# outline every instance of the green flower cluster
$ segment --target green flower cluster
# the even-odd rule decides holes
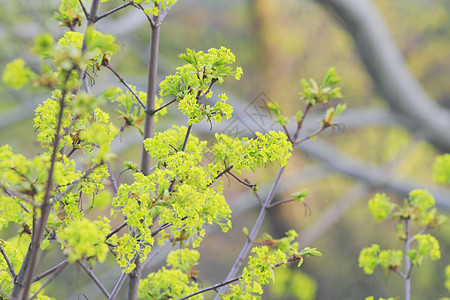
[[[285,133],[281,132],[270,131],[266,134],[256,132],[256,139],[246,138],[233,138],[224,134],[216,134],[217,143],[212,146],[211,151],[215,156],[217,164],[215,168],[223,169],[227,166],[233,166],[233,170],[239,174],[243,171],[248,171],[250,170],[254,172],[256,168],[265,167],[268,163],[272,164],[276,163],[281,166],[285,166],[292,152],[292,144],[289,142]]]
[[[397,218],[401,221],[410,220],[418,223],[426,229],[434,228],[443,224],[446,220],[445,216],[438,215],[434,206],[435,202],[433,196],[428,192],[424,190],[412,190],[408,199],[404,201],[403,207],[390,201],[389,197],[384,194],[376,194],[373,199],[369,200],[369,209],[376,220],[383,220],[392,214],[392,218]],[[359,266],[363,268],[365,273],[372,274],[375,268],[379,265],[386,270],[398,270],[402,265],[402,261],[405,254],[402,250],[381,250],[379,245],[373,244],[372,246],[362,250],[359,257]],[[408,257],[412,265],[420,266],[424,258],[429,257],[433,260],[440,259],[440,254],[439,243],[432,235],[419,233],[413,236],[412,240],[417,242],[417,247],[408,250]],[[412,239],[406,235],[404,225],[400,223],[397,228],[399,240]]]
[[[235,57],[231,50],[224,47],[219,49],[211,48],[206,53],[202,51],[197,52],[188,48],[186,53],[179,55],[187,64],[177,68],[175,75],[169,75],[160,83],[160,96],[163,98],[168,96],[172,96],[178,101],[180,110],[189,117],[189,125],[199,122],[206,117],[208,121],[213,120],[219,123],[222,118],[230,119],[232,112],[232,107],[226,103],[227,97],[223,94],[219,96],[219,100],[214,105],[200,102],[202,98],[210,98],[212,94],[211,88],[214,83],[222,84],[227,76],[233,75],[238,81],[242,74],[242,70],[239,66],[234,70],[229,66],[235,62]]]
[[[163,267],[156,272],[149,274],[146,279],[141,280],[139,288],[139,299],[153,299],[158,300],[173,299],[177,299],[197,291],[198,289],[198,284],[194,281],[196,272],[194,268],[198,263],[200,255],[198,251],[189,249],[181,249],[170,252],[167,258],[167,264],[169,268]],[[191,298],[192,299],[204,299],[200,294]]]

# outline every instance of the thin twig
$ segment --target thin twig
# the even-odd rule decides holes
[[[203,99],[206,95],[210,92],[213,85],[217,80],[218,79],[213,78],[215,79],[212,79],[210,84],[208,88],[203,94],[199,96],[197,100]]]
[[[107,298],[111,297],[109,293],[100,281],[93,272],[93,271],[86,266],[83,262],[79,261],[76,262],[82,267],[95,283]]]
[[[151,113],[155,114],[161,110],[165,108],[173,103],[178,99],[176,98],[167,103],[157,109],[156,109]]]
[[[267,209],[271,202],[274,196],[276,188],[277,188],[280,181],[282,175],[286,167],[281,167],[279,170],[262,206],[260,212],[251,232],[248,237],[239,255],[227,276],[226,281],[227,281],[234,277],[247,257],[252,246],[252,242],[256,237],[264,219],[267,211]],[[226,292],[226,288],[222,287],[220,291],[222,293]]]
[[[17,192],[7,188],[7,187],[1,184],[0,183],[0,188],[3,189],[4,192],[10,196],[15,198],[19,198],[30,204],[34,207],[39,207],[39,204],[38,204],[27,196],[23,194]]]
[[[228,172],[233,168],[233,165],[231,165],[227,167],[216,176],[209,185],[209,186],[213,184],[215,181]]]
[[[11,275],[13,279],[14,280],[16,276],[16,274],[13,267],[6,254],[0,242],[0,251],[2,254],[7,264]]]
[[[218,283],[206,288],[197,291],[193,293],[178,299],[179,300],[184,300],[190,298],[194,296],[208,291],[213,290],[217,291],[217,288],[223,287],[228,285],[233,282],[240,280],[243,276],[237,276],[239,277],[232,278],[228,280]],[[276,264],[271,267],[272,269],[276,269],[278,267],[287,263],[288,262],[293,262],[298,260],[302,257],[298,255],[293,255],[286,260],[286,262],[280,262]]]
[[[119,80],[133,95],[142,107],[145,109],[145,105],[144,103],[139,97],[136,93],[127,83],[109,64],[105,59],[103,65],[111,71]]]
[[[143,12],[150,24],[152,28],[157,26],[156,25],[156,24],[154,20],[146,13],[145,14],[145,9],[143,8],[141,4],[134,4],[133,6],[137,7],[138,8]],[[160,25],[159,23],[158,27]]]
[[[170,243],[170,237],[159,249],[154,252],[152,252],[150,256],[143,262],[141,266],[143,270],[160,252]]]
[[[168,7],[160,13],[159,21],[159,25],[161,25],[161,23],[165,18],[167,15],[169,11],[173,5]]]
[[[325,122],[321,127],[307,136],[299,140],[295,139],[293,143],[296,145],[304,142],[316,136],[331,126]]]
[[[95,18],[94,22],[97,22],[105,17],[106,17],[128,6],[134,4],[134,1],[130,1],[115,8]]]
[[[88,13],[82,1],[83,0],[79,0],[79,2],[85,15],[86,19],[89,17],[88,14]]]
[[[51,204],[53,204],[59,201],[69,193],[73,190],[72,189],[82,181],[88,177],[93,171],[104,164],[104,162],[99,162],[101,163],[98,163],[86,171],[82,177],[77,180],[76,180],[70,184],[69,185],[62,193],[60,193],[53,197],[52,201],[51,199]]]
[[[194,125],[189,125],[187,129],[186,135],[182,146],[181,151],[185,151],[188,141],[189,137],[191,133],[192,127]]]
[[[52,204],[50,200],[51,195],[51,191],[53,187],[53,178],[56,161],[56,155],[57,157],[59,143],[61,138],[60,133],[62,126],[62,122],[65,105],[65,98],[68,92],[65,88],[61,94],[61,98],[59,104],[59,109],[57,123],[53,143],[52,152],[50,160],[50,166],[48,170],[47,181],[43,198],[43,203],[41,206],[41,217],[38,222],[37,227],[33,232],[31,244],[31,255],[29,263],[26,273],[26,279],[23,286],[23,292],[22,297],[27,298],[37,264],[37,258],[39,251],[39,246],[41,242],[51,210]],[[68,71],[66,77],[63,82],[67,82],[72,71]]]
[[[292,143],[294,143],[294,141],[290,135],[289,131],[288,130],[284,124],[283,126],[282,126],[288,138],[288,140]]]
[[[38,290],[30,299],[31,300],[35,298],[52,280],[58,276],[60,272],[64,269],[67,264],[67,262],[65,265],[61,267],[44,282]]]
[[[68,263],[68,262],[69,261],[65,260],[55,266],[39,275],[38,275],[33,278],[33,282],[34,282],[38,281],[54,272],[59,270],[60,269],[65,267]]]
[[[229,171],[228,174],[229,174],[233,177],[239,182],[244,185],[252,189],[254,189],[256,185],[255,184],[247,183],[247,182],[242,180],[234,174],[233,173]]]
[[[273,203],[266,208],[270,208],[269,209],[271,208],[287,203],[295,201],[294,197],[289,199],[281,200],[274,203]]]
[[[221,287],[229,285],[229,284],[239,280],[243,277],[241,276],[240,276],[222,282],[220,283],[215,284],[209,287],[202,289],[183,297],[178,299],[179,300],[184,300],[192,297],[199,294],[212,290],[216,290]]]
[[[313,105],[310,102],[305,108],[303,112],[303,114],[301,119],[298,123],[296,131],[293,138],[294,141],[297,140],[299,134],[301,129],[302,129],[303,123],[306,117],[306,116],[309,112]]]
[[[391,268],[391,270],[392,270],[404,280],[406,280],[406,275],[397,268]]]
[[[122,273],[111,294],[108,298],[108,300],[114,300],[117,296],[122,286],[125,281],[127,274],[128,273]],[[134,258],[129,261],[127,265],[127,269],[130,265],[130,264],[134,263],[137,258],[138,258],[139,254],[136,254]]]
[[[107,240],[113,235],[117,233],[126,226],[128,221],[126,221],[124,222],[116,228],[113,230],[107,235],[106,234],[105,240]]]

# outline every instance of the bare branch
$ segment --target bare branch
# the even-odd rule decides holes
[[[228,280],[218,283],[206,288],[197,291],[193,293],[178,299],[179,300],[184,300],[190,298],[194,296],[208,291],[213,290],[217,291],[218,288],[227,286],[229,284],[239,280],[243,277],[241,276],[237,276],[239,277],[232,278]],[[285,263],[287,262],[291,262],[296,261],[300,259],[300,256],[295,255],[290,257],[284,262],[280,262],[272,266],[272,270],[282,265],[287,264]]]
[[[261,226],[266,214],[268,206],[269,206],[274,196],[276,188],[277,188],[280,182],[281,177],[286,167],[281,167],[278,172],[262,206],[260,212],[256,221],[239,255],[227,276],[226,281],[231,280],[236,274],[247,257],[252,245],[251,241],[255,240],[257,234]],[[226,291],[226,287],[222,287],[220,290],[220,293],[224,293]]]
[[[126,226],[128,221],[126,221],[124,222],[116,228],[109,233],[105,238],[105,240],[107,240],[112,236],[117,233]]]
[[[141,264],[143,270],[159,253],[168,245],[169,245],[171,239],[168,239],[159,249],[154,252],[152,252],[150,256]]]
[[[0,242],[0,251],[2,254],[7,264],[11,275],[13,279],[14,281],[16,277],[16,274],[13,267],[6,254]]]
[[[145,105],[143,102],[136,93],[127,83],[109,64],[105,59],[103,65],[104,66],[113,72],[113,73],[119,80],[133,95],[142,107],[145,109]]]
[[[93,271],[86,266],[82,261],[77,261],[77,262],[85,271],[91,278],[103,293],[107,298],[110,298],[110,294],[109,293],[93,272]]]
[[[64,269],[67,264],[66,262],[66,264],[56,270],[41,286],[38,290],[30,299],[31,300],[35,298],[52,280],[58,276],[60,272]]]
[[[190,298],[199,294],[201,294],[211,290],[215,290],[215,292],[218,288],[226,286],[232,283],[241,279],[242,277],[243,276],[239,276],[222,282],[220,283],[215,284],[209,287],[202,289],[183,297],[178,299],[179,300],[184,300]]]
[[[54,170],[59,143],[61,138],[60,134],[62,126],[62,121],[65,104],[65,97],[69,91],[63,90],[59,103],[59,109],[56,129],[55,130],[51,157],[50,160],[50,166],[48,170],[47,181],[43,198],[43,203],[41,206],[41,217],[38,222],[37,228],[34,227],[31,245],[31,257],[28,266],[21,266],[27,269],[26,273],[27,273],[25,282],[23,284],[23,297],[27,297],[28,295],[36,267],[37,263],[37,256],[39,252],[39,248],[51,209],[52,205],[50,201],[51,193],[53,186],[53,180]],[[66,77],[63,82],[67,82],[71,72],[67,72]]]
[[[303,112],[303,114],[301,120],[298,122],[296,131],[293,138],[294,141],[297,140],[299,134],[303,126],[304,121],[307,115],[310,111],[312,107],[312,105],[310,102],[305,108]]]
[[[82,1],[83,0],[79,0],[79,2],[85,15],[86,19],[89,17],[88,13]]]
[[[403,197],[407,198],[411,190],[419,188],[423,188],[427,189],[434,195],[437,206],[450,211],[450,200],[447,189],[439,187],[433,186],[424,187],[423,183],[415,182],[412,180],[402,180],[395,178],[388,178],[385,171],[381,168],[373,167],[344,154],[331,144],[318,139],[311,143],[303,143],[298,146],[305,154],[318,159],[333,170],[354,178],[368,185],[373,188],[381,188],[395,193]]]
[[[33,278],[33,282],[39,281],[40,280],[51,274],[56,271],[65,267],[68,263],[68,262],[69,261],[65,260],[55,266],[39,275],[38,275]]]
[[[134,1],[130,1],[117,7],[95,18],[94,22],[97,22],[102,19],[122,9],[126,7],[134,4]]]
[[[398,121],[409,130],[422,135],[433,144],[442,150],[450,153],[450,135],[447,130],[450,126],[450,111],[431,99],[417,80],[408,69],[403,57],[391,35],[388,28],[375,4],[370,0],[316,0],[333,11],[352,35],[362,60],[368,72],[371,76],[379,92],[389,104],[397,116]]]
[[[327,124],[323,124],[322,126],[315,131],[303,138],[298,140],[294,140],[293,144],[295,145],[300,144],[314,137],[315,137],[321,133],[325,130],[331,126]]]
[[[177,99],[176,98],[167,103],[157,109],[156,109],[151,113],[155,114],[161,110],[167,107],[173,103],[176,102]]]
[[[290,198],[290,199],[281,200],[271,204],[271,205],[268,206],[268,208],[273,208],[280,205],[291,202],[295,201],[295,199],[294,198]]]
[[[17,191],[12,190],[1,184],[0,183],[0,187],[5,193],[14,198],[18,198],[25,201],[26,202],[34,207],[39,207],[39,204],[38,204],[27,196],[21,193],[15,192]]]

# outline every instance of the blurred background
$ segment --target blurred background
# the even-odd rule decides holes
[[[310,210],[296,202],[271,209],[261,230],[279,238],[291,228],[298,232],[301,246],[317,247],[324,256],[307,259],[300,269],[279,272],[276,283],[266,289],[263,299],[363,299],[367,296],[386,297],[403,295],[402,280],[394,274],[386,275],[380,268],[371,276],[365,275],[358,265],[358,255],[362,248],[378,243],[383,248],[403,249],[403,245],[396,237],[396,221],[376,222],[367,210],[367,201],[377,192],[385,192],[399,204],[414,188],[427,188],[434,194],[440,212],[448,215],[450,208],[450,189],[433,185],[432,165],[436,155],[450,151],[450,2],[445,0],[377,0],[321,1],[287,0],[283,1],[257,0],[180,0],[170,11],[162,26],[160,46],[160,77],[170,74],[184,62],[177,56],[188,48],[200,50],[223,46],[230,48],[236,55],[238,65],[243,67],[244,75],[240,81],[231,80],[215,90],[226,92],[235,108],[235,118],[218,125],[194,128],[194,134],[208,139],[216,133],[239,129],[236,133],[244,135],[275,128],[273,118],[264,106],[271,101],[278,102],[287,116],[304,106],[298,98],[301,78],[314,78],[319,82],[330,67],[335,67],[341,79],[343,102],[349,107],[337,121],[339,125],[295,150],[275,200],[281,200],[304,188],[308,190],[307,204]],[[60,4],[54,0],[28,1],[0,1],[0,71],[14,58],[23,57],[32,68],[39,70],[39,59],[29,51],[36,35],[47,31],[59,37],[64,33],[52,16]],[[223,281],[245,241],[242,226],[252,227],[259,211],[258,201],[250,192],[230,178],[225,192],[233,211],[233,229],[225,235],[212,226],[200,249],[201,255],[199,279],[202,286]],[[132,6],[95,24],[96,29],[116,36],[121,51],[110,62],[128,82],[145,91],[148,54],[149,26],[144,15]],[[0,145],[10,144],[15,152],[31,157],[41,151],[35,143],[33,124],[34,108],[50,95],[42,90],[13,90],[0,83]],[[436,299],[449,295],[444,286],[444,267],[450,263],[450,228],[449,223],[432,232],[440,242],[442,257],[439,261],[427,261],[413,272],[412,299]],[[74,265],[66,268],[45,293],[58,299],[103,299],[101,293],[81,269]],[[123,161],[130,160],[140,163],[140,148],[138,131],[130,129],[115,140],[114,150],[118,155],[113,169],[116,176],[124,169]],[[241,176],[259,185],[263,196],[278,170],[274,167]],[[111,290],[121,272],[112,260],[108,264],[95,266],[94,270]],[[93,92],[99,92],[119,82],[107,69],[96,74]],[[306,125],[304,136],[320,126],[320,116],[330,105],[316,107]],[[158,130],[185,124],[172,107],[167,117],[158,124]],[[41,270],[63,260],[50,252]],[[123,3],[117,0],[102,4],[100,10],[104,12]],[[21,228],[10,226],[0,237],[6,240]],[[120,177],[121,182],[130,181],[129,173]],[[215,294],[210,292],[204,296],[211,299]],[[155,263],[146,272],[158,267]]]

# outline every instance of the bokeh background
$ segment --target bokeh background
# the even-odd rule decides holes
[[[298,203],[280,206],[270,211],[262,229],[279,238],[289,229],[295,229],[299,234],[300,245],[315,247],[322,251],[324,257],[307,259],[300,270],[281,271],[273,288],[267,288],[263,299],[362,299],[370,295],[386,297],[403,295],[402,281],[394,274],[387,275],[380,268],[371,276],[365,275],[358,265],[358,256],[361,249],[376,242],[385,248],[404,248],[396,236],[396,222],[376,222],[367,210],[367,201],[377,192],[386,192],[400,204],[410,188],[428,188],[435,196],[441,213],[449,215],[450,207],[450,188],[435,186],[432,179],[432,166],[435,156],[450,150],[444,141],[450,137],[450,91],[450,2],[445,0],[348,1],[360,15],[367,15],[383,22],[378,24],[390,36],[414,80],[409,82],[411,90],[424,89],[429,97],[417,94],[410,98],[384,91],[379,72],[371,67],[370,55],[363,53],[372,49],[351,34],[364,34],[365,27],[354,20],[348,22],[338,6],[347,1],[264,0],[180,0],[171,10],[162,27],[160,46],[160,77],[173,73],[176,66],[183,63],[177,56],[188,48],[199,50],[223,46],[231,48],[244,70],[244,77],[238,82],[227,82],[219,88],[227,93],[236,112],[249,131],[273,129],[273,118],[264,109],[264,102],[277,101],[287,115],[303,107],[298,96],[301,78],[315,78],[320,81],[330,67],[335,67],[341,78],[340,84],[348,109],[338,120],[338,125],[295,151],[276,197],[279,201],[304,188],[308,190],[307,204],[310,211]],[[39,69],[39,60],[29,50],[36,35],[47,31],[58,37],[64,33],[52,16],[60,3],[53,0],[29,1],[0,1],[0,72],[14,58],[23,57],[32,68]],[[231,179],[226,194],[234,211],[232,231],[225,235],[213,226],[201,247],[200,281],[203,286],[223,280],[245,240],[241,230],[243,226],[251,227],[259,210],[257,199]],[[121,49],[111,63],[128,82],[143,90],[145,86],[148,56],[149,26],[141,12],[130,7],[99,22],[95,27],[100,31],[115,34]],[[48,95],[44,90],[13,90],[0,83],[0,145],[10,144],[15,152],[31,157],[41,150],[34,142],[33,111]],[[436,299],[449,295],[444,286],[444,267],[450,263],[450,228],[448,224],[432,232],[441,243],[442,258],[438,261],[427,261],[413,272],[413,299]],[[103,299],[101,294],[81,269],[70,265],[46,292],[59,299]],[[120,174],[125,160],[140,161],[140,148],[136,133],[131,130],[115,140],[114,149],[120,157],[114,163],[114,174]],[[121,272],[112,261],[108,264],[95,266],[94,270],[111,290]],[[268,168],[242,177],[259,184],[262,195],[277,173],[277,168]],[[119,82],[108,71],[97,72],[93,91],[98,92]],[[329,106],[322,105],[310,116],[304,135],[320,126],[319,117]],[[174,109],[169,109],[169,116],[158,125],[161,130],[184,122]],[[422,128],[427,119],[441,118],[444,127],[434,136]],[[209,131],[209,123],[193,133],[208,139],[215,132],[226,131],[230,123],[225,123]],[[54,251],[47,254],[43,269],[61,261]],[[414,116],[395,103],[397,97],[407,106],[416,107],[420,113]],[[0,238],[6,239],[21,229],[11,226],[0,234]],[[101,5],[101,11],[106,11],[124,2],[116,0]],[[393,48],[382,39],[375,42],[390,55]],[[257,120],[248,117],[255,108],[265,116]],[[123,174],[121,181],[130,180],[129,174]],[[159,263],[144,271],[150,273]],[[211,298],[214,293],[207,293],[204,297]]]

